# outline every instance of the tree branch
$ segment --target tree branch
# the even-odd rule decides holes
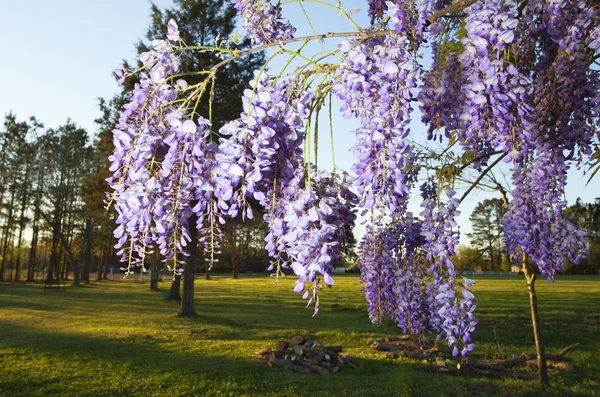
[[[460,170],[464,170],[464,169],[478,161],[492,156],[497,154],[504,153],[501,151],[496,151],[488,153],[479,156],[475,158],[471,161],[469,163],[465,164],[460,167]]]
[[[66,239],[62,232],[58,229],[57,233],[62,245],[70,259],[74,266],[77,262],[73,253],[72,252]],[[53,234],[54,232],[54,223],[50,217],[43,211],[40,209],[38,209],[39,213],[50,226],[53,227]]]
[[[428,19],[428,23],[431,24],[435,23],[438,19],[447,15],[448,14],[455,12],[464,8],[468,7],[479,0],[460,0],[455,3],[447,7],[432,14]]]
[[[462,202],[479,183],[487,173],[501,161],[508,154],[506,151],[504,154],[500,156],[491,164],[487,167],[473,183],[460,199],[459,201]]]

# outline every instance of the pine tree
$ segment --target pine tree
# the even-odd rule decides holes
[[[499,270],[502,262],[502,252],[503,240],[502,236],[503,230],[503,216],[504,212],[502,199],[495,198],[493,199],[487,199],[479,203],[473,211],[469,219],[471,221],[473,232],[466,235],[471,239],[470,244],[481,252],[486,252],[490,262],[490,270]]]

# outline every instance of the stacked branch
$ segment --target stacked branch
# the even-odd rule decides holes
[[[467,375],[494,378],[511,378],[529,380],[537,380],[537,374],[530,372],[516,372],[512,368],[527,365],[534,368],[537,364],[537,354],[526,354],[502,360],[489,360],[463,359],[459,357],[454,357],[448,352],[435,349],[424,349],[407,335],[395,338],[387,338],[370,342],[370,347],[384,353],[387,358],[408,358],[428,362],[434,365],[416,365],[415,370],[423,372],[439,373],[456,376]],[[546,358],[549,362],[549,366],[556,369],[567,371],[571,371],[572,367],[566,362],[571,362],[572,358],[566,356],[567,353],[578,348],[579,343],[564,348],[559,354],[547,354]]]
[[[302,335],[296,335],[289,341],[281,341],[277,342],[274,349],[270,347],[265,347],[254,354],[255,357],[267,361],[270,367],[282,367],[294,372],[309,374],[316,374],[325,375],[329,373],[337,373],[344,364],[353,367],[355,366],[349,362],[354,358],[340,354],[343,349],[341,345],[327,346],[321,341],[306,340]]]

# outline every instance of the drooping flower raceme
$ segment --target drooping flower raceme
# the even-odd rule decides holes
[[[202,234],[218,234],[218,209],[211,201],[213,186],[211,178],[216,146],[210,142],[210,123],[202,117],[195,121],[189,119],[185,109],[174,105],[179,93],[187,84],[182,80],[173,81],[172,76],[179,72],[179,64],[170,42],[165,40],[154,40],[150,50],[139,55],[146,70],[135,88],[129,103],[125,106],[114,134],[115,153],[111,156],[113,176],[109,180],[109,184],[114,191],[110,196],[119,215],[115,235],[118,239],[119,253],[128,264],[125,272],[130,273],[133,265],[143,265],[145,256],[157,246],[165,262],[173,264],[172,271],[179,271],[180,256],[186,256],[185,247],[190,240],[189,227],[197,227]],[[169,21],[169,37],[173,40],[179,40],[176,22]],[[209,249],[212,258],[218,251],[218,243],[213,239]],[[187,225],[191,213],[197,213],[198,225]]]
[[[269,233],[266,238],[266,248],[277,266],[291,266],[299,278],[294,289],[299,293],[304,291],[306,282],[313,284],[313,301],[318,312],[318,298],[317,289],[321,280],[316,275],[320,274],[327,285],[333,285],[332,262],[337,256],[343,235],[350,235],[355,216],[351,209],[344,206],[354,204],[355,196],[349,191],[347,183],[350,179],[345,177],[340,189],[335,177],[326,175],[315,168],[305,166],[302,149],[311,94],[297,91],[287,82],[277,84],[265,74],[257,72],[255,80],[250,83],[252,89],[246,90],[243,101],[244,111],[239,119],[224,126],[220,132],[224,137],[221,141],[217,155],[218,165],[214,170],[219,187],[214,194],[219,200],[219,206],[231,215],[253,216],[248,202],[250,198],[257,200],[265,210],[264,218],[268,225]]]
[[[293,38],[295,30],[288,22],[283,22],[282,10],[280,5],[273,6],[269,0],[231,0],[236,9],[239,17],[241,18],[243,27],[247,32],[250,38],[254,44],[266,44]]]

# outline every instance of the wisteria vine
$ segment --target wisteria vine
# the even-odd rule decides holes
[[[230,217],[252,218],[260,214],[269,227],[264,246],[273,259],[271,269],[278,278],[289,267],[298,276],[294,288],[318,313],[321,288],[333,285],[332,264],[345,243],[350,240],[359,208],[368,226],[359,248],[363,284],[370,318],[376,325],[389,318],[405,331],[417,335],[435,334],[464,357],[475,347],[470,338],[476,326],[473,281],[457,277],[452,260],[459,237],[456,221],[460,204],[450,180],[428,181],[421,185],[422,210],[418,217],[408,211],[408,202],[419,179],[426,173],[411,142],[414,111],[419,106],[429,139],[452,145],[457,141],[476,169],[482,171],[492,156],[499,154],[512,169],[514,189],[505,219],[505,234],[509,249],[517,261],[531,260],[550,281],[563,268],[564,256],[576,263],[585,253],[585,234],[563,215],[566,172],[570,165],[584,166],[598,146],[600,74],[592,66],[600,55],[600,17],[590,0],[531,0],[523,4],[508,0],[473,1],[460,10],[450,0],[392,1],[370,0],[365,3],[372,26],[356,32],[295,37],[296,29],[283,18],[282,6],[266,0],[231,2],[255,48],[243,53],[230,50],[220,53],[224,59],[209,71],[206,80],[190,88],[180,76],[177,55],[186,50],[174,21],[168,22],[167,40],[153,40],[151,50],[140,55],[140,78],[114,132],[115,153],[112,157],[111,199],[119,213],[115,235],[128,272],[156,248],[177,273],[190,237],[188,219],[195,212],[206,256],[212,261],[219,252],[220,225]],[[307,60],[307,66],[281,77],[257,70],[242,98],[243,113],[215,133],[209,120],[196,115],[190,105],[205,94],[216,69],[231,60],[270,46],[284,55]],[[339,99],[343,118],[356,118],[353,175],[319,170],[306,149],[313,113],[317,113],[329,93]],[[343,60],[336,67],[320,62],[328,57],[307,58],[298,50],[285,49],[289,43],[344,36],[333,53]],[[121,82],[131,72],[120,70],[116,72]],[[330,6],[349,18],[339,4]],[[421,59],[431,53],[430,63]]]

